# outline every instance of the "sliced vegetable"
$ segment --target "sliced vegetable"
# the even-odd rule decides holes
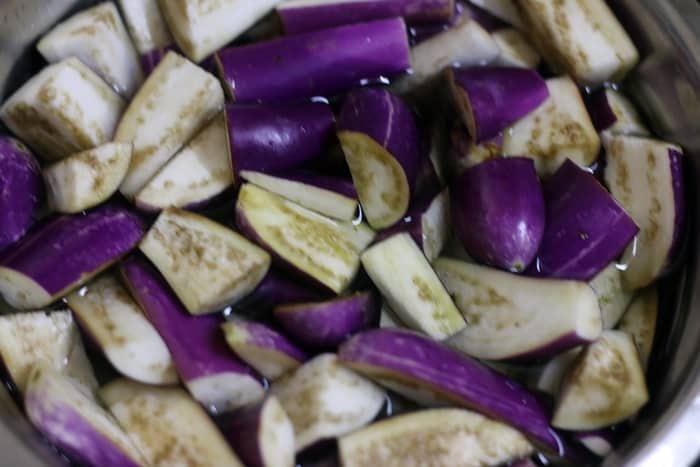
[[[290,278],[273,268],[270,268],[264,279],[259,284],[254,291],[238,302],[233,308],[236,311],[251,311],[262,314],[272,310],[275,306],[283,304],[318,300],[322,298],[325,294],[301,281]]]
[[[362,427],[373,420],[385,402],[385,392],[372,382],[339,364],[334,354],[323,354],[316,357],[286,377],[275,382],[271,388],[272,394],[276,396],[293,424],[295,433],[295,448],[297,453],[318,441],[344,435]]]
[[[614,448],[620,436],[618,432],[613,429],[616,427],[609,427],[598,430],[573,432],[573,438],[580,443],[590,451],[600,457],[604,457],[610,454]]]
[[[231,97],[237,102],[276,102],[284,100],[302,100],[309,97],[334,95],[345,91],[365,80],[370,81],[397,75],[410,68],[409,44],[404,21],[400,17],[333,28],[265,41],[245,46],[236,46],[217,52],[216,56],[222,79]]]
[[[0,118],[10,130],[32,148],[42,158],[49,161],[59,160],[71,154],[108,142],[112,137],[125,104],[121,97],[113,90],[97,75],[84,65],[74,56],[53,65],[49,65],[29,80],[0,107]]]
[[[467,1],[463,2],[460,1],[465,14],[481,25],[484,29],[490,33],[493,33],[499,30],[513,27],[512,25],[485,9],[477,5],[477,2],[471,2]]]
[[[656,332],[656,326],[658,311],[658,293],[656,287],[650,287],[639,294],[632,302],[620,321],[618,326],[618,330],[626,332],[631,335],[638,350],[642,367],[645,371],[647,368],[653,345]]]
[[[145,75],[146,76],[150,75],[153,71],[160,63],[164,59],[168,52],[172,51],[177,52],[177,49],[174,47],[169,45],[153,49],[141,55],[140,59],[141,65]]]
[[[518,7],[517,4],[519,0],[469,0],[469,2],[481,8],[494,16],[519,29],[523,29],[524,25],[524,22]]]
[[[497,60],[498,64],[504,66],[530,68],[535,69],[541,61],[541,56],[529,41],[523,33],[516,29],[510,28],[506,28],[492,32],[492,37],[498,45],[501,52]]]
[[[614,134],[624,134],[642,136],[648,136],[649,132],[643,123],[641,117],[631,101],[624,95],[620,92],[609,88],[602,88],[592,94],[590,98],[589,108],[594,125],[599,132],[605,131]]]
[[[172,38],[161,12],[158,4],[158,0],[119,0],[119,4],[132,39],[138,53],[143,55],[155,49],[167,46],[172,43]]]
[[[74,154],[45,168],[43,173],[47,188],[48,203],[51,208],[62,213],[77,213],[96,206],[105,201],[116,192],[127,173],[132,155],[132,145],[128,143],[106,143],[106,144]]]
[[[455,0],[453,12],[451,18],[447,21],[413,24],[410,25],[410,34],[416,44],[417,44],[429,38],[454,26],[462,17],[466,13],[465,8],[465,4],[459,0]]]
[[[379,328],[401,328],[405,327],[401,322],[394,312],[390,308],[386,303],[382,303],[382,306],[380,311],[380,315]]]
[[[603,326],[604,329],[611,329],[615,327],[627,309],[633,297],[633,292],[626,290],[623,283],[623,273],[617,263],[613,262],[604,269],[589,282],[591,286],[597,294],[602,316]]]
[[[460,175],[466,170],[488,160],[499,158],[502,152],[503,137],[500,135],[493,139],[480,144],[476,144],[469,134],[468,130],[464,126],[460,121],[455,121],[450,132],[450,146],[447,155],[447,163],[453,179]]]
[[[551,359],[542,368],[535,384],[536,389],[544,393],[554,396],[558,395],[560,391],[561,382],[572,367],[576,361],[582,350],[582,347],[576,347],[565,352],[560,353]]]
[[[37,309],[42,308],[75,289],[112,264],[135,247],[143,235],[143,225],[135,215],[121,208],[105,206],[83,215],[61,216],[45,224],[20,241],[15,248],[0,260],[0,293],[8,304],[17,309]]]

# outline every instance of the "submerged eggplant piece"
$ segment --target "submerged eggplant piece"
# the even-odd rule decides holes
[[[453,180],[467,170],[488,160],[500,158],[502,153],[503,137],[500,135],[493,139],[479,144],[475,143],[471,137],[466,127],[459,120],[454,122],[449,135],[450,141],[447,156],[447,164],[450,170],[451,179]]]
[[[620,321],[618,326],[618,330],[626,332],[631,335],[638,350],[642,367],[646,371],[654,342],[659,303],[657,287],[652,286],[639,294],[632,302]]]
[[[123,375],[135,380],[149,384],[173,384],[178,380],[172,357],[164,341],[130,296],[128,292],[114,276],[106,275],[92,282],[86,287],[69,295],[66,300],[81,326],[100,348],[109,362]]]
[[[245,46],[236,46],[217,52],[216,56],[222,80],[233,100],[237,102],[273,102],[296,100],[317,96],[330,96],[341,93],[366,80],[370,81],[392,77],[409,69],[411,65],[408,40],[404,21],[400,17],[333,28],[260,42]]]
[[[592,289],[584,282],[537,279],[520,276],[460,261],[441,258],[434,263],[436,271],[467,322],[467,327],[447,341],[450,345],[474,357],[489,360],[521,359],[551,356],[580,344],[594,341],[602,332],[602,325],[597,297]]]
[[[360,263],[360,253],[372,242],[375,233],[364,224],[336,221],[325,217],[251,184],[246,184],[240,189],[236,210],[236,221],[239,229],[271,253],[275,262],[280,266],[292,271],[313,284],[338,294],[343,292],[350,284],[357,274]]]
[[[8,304],[19,309],[36,309],[44,307],[83,284],[133,249],[144,234],[141,220],[128,211],[120,208],[104,206],[85,214],[61,216],[45,224],[20,241],[14,249],[0,260],[0,293]]]
[[[29,80],[0,107],[0,118],[8,128],[34,150],[42,158],[48,161],[58,160],[76,152],[89,149],[111,140],[120,117],[125,107],[125,101],[99,77],[74,56],[55,64],[49,65]]]
[[[144,79],[138,56],[116,7],[112,2],[105,2],[91,8],[83,10],[57,25],[42,37],[36,48],[49,63],[56,62],[69,57],[75,57],[94,71],[121,95],[128,99],[132,97]]]
[[[96,400],[68,377],[45,365],[35,365],[29,372],[28,383],[24,398],[24,404],[27,416],[32,423],[49,441],[72,459],[79,462],[83,465],[97,467],[139,467],[145,464],[143,457],[113,417],[101,407]]]
[[[293,424],[295,432],[295,448],[297,453],[318,441],[344,435],[362,427],[374,419],[384,404],[386,395],[384,391],[373,383],[353,371],[341,366],[333,354],[321,354],[284,378],[278,380],[271,386],[271,393],[276,396]]]
[[[615,430],[615,426],[611,426],[603,429],[587,431],[578,431],[573,433],[572,437],[590,451],[602,458],[610,454],[619,440],[620,436],[619,432]]]
[[[469,3],[473,4],[489,13],[495,17],[519,29],[524,30],[524,23],[516,1],[510,0],[469,0]]]
[[[625,289],[623,282],[623,273],[617,263],[613,262],[604,269],[590,281],[590,285],[596,293],[600,305],[603,324],[603,329],[613,329],[617,324],[627,309],[633,297],[634,293]]]
[[[99,392],[100,397],[129,436],[133,443],[145,457],[149,465],[167,467],[175,465],[243,467],[243,465],[229,446],[223,436],[201,406],[194,402],[184,390],[174,387],[158,387],[148,386],[124,379],[118,379],[101,388]]]
[[[430,465],[436,467],[501,465],[533,453],[534,448],[520,433],[507,425],[489,419],[479,414],[461,409],[432,409],[402,415],[378,422],[348,435],[343,436],[339,441],[339,452],[342,464],[345,467]]]
[[[372,228],[379,229],[391,226],[406,214],[415,185],[420,161],[420,143],[418,131],[412,111],[403,101],[386,89],[378,88],[364,88],[353,91],[346,97],[338,119],[338,136],[356,188],[364,214]]]
[[[498,45],[501,53],[496,61],[499,65],[536,69],[542,59],[538,52],[532,45],[521,31],[511,28],[506,28],[493,31],[491,35],[494,40]]]
[[[44,193],[44,184],[39,163],[26,146],[19,141],[9,136],[0,136],[0,194],[0,248],[1,252],[22,238],[32,224],[41,204]]]
[[[127,173],[132,155],[132,145],[128,143],[106,143],[106,144],[74,154],[45,168],[43,173],[47,188],[48,206],[60,213],[77,213],[93,207],[105,201],[116,192]]]
[[[387,304],[383,302],[381,307],[380,312],[379,328],[403,328],[405,327],[395,313]]]
[[[613,134],[624,134],[642,136],[648,136],[649,132],[644,125],[638,112],[630,100],[620,92],[609,88],[602,88],[591,95],[589,104],[589,108],[594,125],[599,132],[607,132]]]
[[[143,55],[155,49],[167,46],[171,44],[173,40],[161,12],[158,4],[158,0],[119,0],[119,4],[135,47],[139,54]]]
[[[260,313],[264,314],[270,311],[276,306],[284,304],[318,300],[327,295],[317,289],[310,286],[293,278],[286,276],[272,267],[268,271],[265,277],[253,291],[233,307],[233,311],[251,311],[256,314]]]
[[[134,97],[119,123],[114,139],[118,142],[130,142],[134,144],[134,152],[128,173],[119,190],[127,197],[134,197],[146,184],[191,137],[209,120],[221,110],[224,100],[223,90],[215,77],[174,52],[169,52],[147,79]]]
[[[562,381],[576,361],[583,347],[576,347],[565,352],[559,354],[552,358],[542,368],[534,383],[534,385],[537,390],[554,397],[558,395]]]

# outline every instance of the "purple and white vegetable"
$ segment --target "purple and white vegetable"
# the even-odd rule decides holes
[[[119,5],[124,16],[124,19],[136,49],[139,54],[143,55],[155,49],[161,48],[170,45],[173,40],[161,12],[158,4],[158,0],[119,0]]]
[[[632,302],[620,321],[618,326],[618,330],[626,332],[631,335],[638,350],[642,367],[645,371],[647,369],[653,345],[656,332],[656,327],[659,303],[658,293],[656,287],[650,287],[639,294]]]
[[[518,67],[535,69],[541,61],[541,56],[521,31],[511,28],[495,30],[491,34],[492,38],[498,45],[501,53],[496,60],[497,64],[504,66]]]
[[[572,434],[573,439],[574,439],[596,455],[600,457],[604,457],[610,454],[619,440],[620,436],[619,432],[614,429],[616,427],[612,426],[597,430],[585,431],[577,431]]]
[[[517,5],[517,1],[509,0],[469,0],[470,3],[489,13],[495,17],[517,28],[522,30],[524,27],[523,19]]]
[[[234,311],[251,311],[255,314],[264,314],[279,305],[293,303],[319,300],[328,295],[314,288],[303,282],[287,276],[272,267],[268,271],[265,277],[259,284],[254,291],[238,302],[232,309]]]
[[[625,289],[623,282],[623,272],[617,262],[613,262],[604,269],[590,281],[590,285],[596,293],[600,305],[603,324],[603,329],[613,329],[617,324],[627,309],[635,292]]]
[[[380,311],[379,328],[403,328],[405,327],[400,320],[387,304],[383,302]]]
[[[140,58],[141,66],[144,72],[145,76],[149,76],[153,71],[160,63],[170,51],[178,52],[176,48],[172,46],[165,46],[163,47],[156,48],[146,53],[142,54]]]
[[[502,153],[503,137],[500,135],[493,139],[480,144],[476,144],[469,134],[467,128],[458,120],[454,122],[449,136],[450,140],[450,145],[447,154],[447,164],[449,168],[452,181],[466,170],[488,160],[500,158]]]
[[[48,222],[25,237],[7,254],[0,259],[0,293],[8,304],[19,309],[38,309],[44,307],[83,284],[136,247],[144,232],[141,221],[135,215],[121,208],[103,206],[84,215],[65,215]]]
[[[576,361],[583,347],[577,347],[564,352],[560,353],[551,359],[544,365],[535,379],[533,385],[537,390],[554,397],[559,395],[561,383],[564,378]]]
[[[620,92],[609,88],[601,88],[590,96],[589,105],[592,120],[596,128],[600,132],[607,132],[614,135],[619,134],[623,134],[641,136],[648,136],[649,132],[644,125],[638,112],[631,101],[624,95]]]

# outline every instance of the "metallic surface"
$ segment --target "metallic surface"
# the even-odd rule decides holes
[[[684,251],[685,267],[678,267],[663,285],[659,328],[650,370],[650,386],[652,401],[632,424],[632,431],[625,441],[605,462],[605,466],[681,467],[690,465],[700,452],[700,280],[699,267],[700,238],[694,224],[689,230],[687,245]],[[643,61],[625,86],[642,108],[651,125],[660,136],[683,145],[688,156],[686,170],[690,218],[696,221],[700,218],[700,191],[696,188],[700,183],[700,7],[696,0],[608,0],[610,4],[622,20],[640,49]],[[84,5],[97,2],[87,0],[0,0],[0,102],[41,66],[42,60],[32,46],[38,36],[57,20]],[[34,466],[63,465],[61,461],[30,427],[5,390],[0,389],[0,466]]]

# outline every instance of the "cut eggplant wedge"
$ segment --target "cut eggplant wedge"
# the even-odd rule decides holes
[[[383,303],[380,312],[379,328],[403,328],[405,327],[394,311],[385,303]]]
[[[147,54],[155,49],[167,46],[171,44],[173,40],[161,12],[158,4],[158,0],[119,0],[119,5],[124,16],[125,21],[137,52],[141,55]]]
[[[243,467],[243,465],[229,446],[223,436],[203,409],[182,389],[148,386],[121,378],[101,388],[99,393],[100,397],[150,465],[168,467],[177,465]]]
[[[374,232],[363,223],[357,224],[332,220],[251,184],[246,184],[240,189],[236,210],[237,225],[246,235],[271,252],[276,263],[305,279],[335,293],[341,293],[348,287],[357,274],[360,264],[360,254],[374,239]]]
[[[603,324],[603,329],[614,329],[627,309],[633,297],[634,293],[626,290],[623,284],[622,272],[616,262],[613,262],[597,275],[592,280],[589,284],[595,290],[600,306]]]
[[[484,10],[495,17],[521,30],[524,30],[524,22],[518,7],[513,0],[469,0],[469,2]]]
[[[440,258],[434,264],[435,270],[467,322],[467,326],[448,341],[450,345],[473,357],[489,360],[529,359],[550,356],[584,343],[592,342],[600,335],[602,328],[601,316],[597,298],[592,288],[584,282],[541,279],[524,277],[469,263],[444,258]]]
[[[642,122],[641,117],[631,101],[623,94],[619,91],[608,88],[602,88],[591,95],[589,104],[589,108],[594,125],[599,132],[605,132],[614,135],[622,134],[625,135],[648,136],[649,131]]]
[[[125,101],[97,75],[76,58],[72,57],[47,67],[29,80],[0,107],[0,118],[8,128],[34,150],[43,160],[54,161],[107,142],[111,140],[120,117],[125,107]]]
[[[67,303],[76,316],[79,324],[98,345],[108,360],[121,374],[137,381],[149,384],[175,384],[178,379],[170,352],[154,327],[147,319],[124,287],[114,276],[105,275],[67,297]]]
[[[83,389],[68,377],[47,366],[37,365],[30,369],[24,403],[27,416],[34,426],[56,447],[82,465],[106,467],[138,467],[144,465],[145,461],[140,453],[112,416],[102,408],[92,395],[86,394]]]
[[[541,56],[523,33],[516,29],[510,28],[505,28],[492,32],[491,36],[498,45],[501,52],[495,63],[504,66],[520,67],[525,68],[536,69],[541,61]]]
[[[344,435],[364,426],[374,419],[384,404],[386,395],[383,390],[370,381],[350,370],[339,365],[335,355],[323,354],[318,356],[287,376],[275,382],[271,388],[271,393],[278,398],[294,427],[296,453],[319,441]]]
[[[656,326],[659,304],[658,293],[656,287],[650,287],[639,294],[632,302],[620,321],[618,326],[618,330],[626,332],[631,335],[639,352],[642,368],[646,370],[649,362],[656,332]]]
[[[175,208],[167,208],[160,216],[140,244],[140,249],[157,267],[182,301],[189,312],[195,315],[211,313],[237,301],[252,291],[265,276],[270,264],[270,257],[266,252],[237,233],[202,216]]]
[[[115,134],[115,141],[134,143],[134,152],[128,173],[119,190],[128,198],[134,197],[147,183],[190,138],[222,109],[224,101],[223,91],[217,79],[199,67],[173,52],[169,52],[147,79],[134,97],[121,120]]]
[[[412,328],[423,332],[436,339],[440,340],[450,337],[465,328],[466,324],[445,288],[421,251],[409,235],[404,233],[389,238],[373,246],[362,255],[362,264],[374,283],[378,288],[389,305],[397,314],[401,320]]]
[[[557,396],[560,390],[561,383],[565,376],[573,365],[581,352],[583,347],[577,347],[559,354],[552,358],[542,368],[534,384],[535,388],[540,391],[553,397]]]
[[[501,465],[532,454],[534,450],[533,446],[517,431],[507,425],[489,419],[479,414],[461,409],[432,409],[402,415],[378,422],[339,439],[339,453],[343,467],[359,467],[374,466],[391,467],[427,465],[435,467],[471,466],[490,466]]]
[[[105,201],[117,191],[128,170],[132,154],[132,145],[127,143],[108,143],[70,156],[44,169],[44,177],[47,187],[48,205],[60,213],[76,213],[93,207]]]
[[[563,380],[552,421],[553,426],[568,430],[593,430],[616,424],[629,418],[635,414],[647,403],[649,396],[637,348],[632,338],[627,333],[619,331],[605,331],[599,339],[584,350]]]

